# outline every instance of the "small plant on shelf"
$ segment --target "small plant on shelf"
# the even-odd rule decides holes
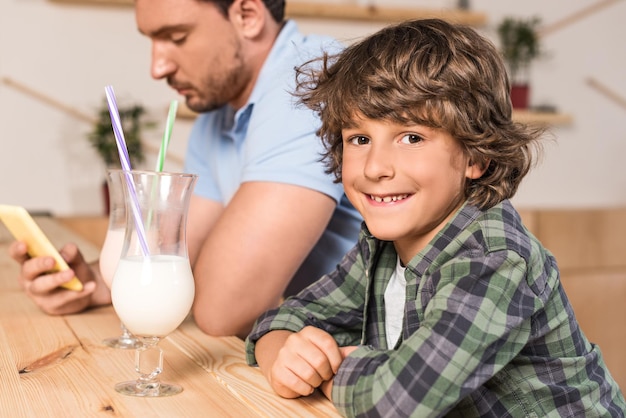
[[[511,96],[514,108],[528,108],[529,84],[529,72],[531,63],[540,56],[542,52],[539,35],[537,30],[541,20],[537,17],[525,19],[507,17],[499,24],[497,28],[500,44],[500,51],[507,66],[512,89]]]
[[[155,126],[153,122],[144,120],[145,116],[145,108],[140,104],[132,104],[118,108],[125,140],[130,160],[132,166],[136,167],[144,161],[145,157],[142,142],[142,134],[144,128],[151,128]],[[120,167],[120,160],[117,145],[112,126],[108,107],[105,99],[98,111],[98,116],[92,130],[88,135],[88,139],[102,159],[107,168]]]
[[[131,105],[121,106],[118,109],[123,132],[130,161],[132,168],[139,168],[139,166],[145,159],[144,150],[142,144],[142,135],[145,128],[151,128],[155,127],[154,122],[145,120],[145,108],[140,104],[129,104]],[[101,158],[107,168],[120,168],[121,164],[117,144],[112,125],[109,110],[106,99],[104,99],[98,111],[98,116],[95,121],[93,128],[88,135],[88,139]],[[107,182],[104,179],[102,187],[102,192],[104,211],[105,215],[109,215],[109,195]]]

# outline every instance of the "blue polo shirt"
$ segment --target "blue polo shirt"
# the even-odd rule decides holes
[[[300,34],[294,21],[286,21],[260,73],[256,84],[246,105],[236,111],[227,105],[219,109],[199,115],[192,129],[186,156],[185,171],[199,176],[194,190],[195,194],[227,205],[241,184],[250,181],[287,183],[316,190],[333,198],[339,204],[326,230],[295,276],[287,290],[287,294],[292,294],[333,269],[342,257],[357,242],[361,217],[345,197],[342,185],[333,183],[333,177],[324,173],[325,166],[319,161],[323,148],[320,140],[315,133],[320,123],[315,113],[299,104],[292,94],[295,88],[295,75],[294,68],[310,59],[320,56],[323,51],[338,50],[341,46],[332,38]]]

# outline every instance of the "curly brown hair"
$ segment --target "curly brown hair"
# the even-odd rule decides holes
[[[542,136],[545,128],[513,122],[509,82],[503,62],[495,46],[470,27],[454,25],[438,19],[408,21],[387,27],[348,47],[337,55],[327,55],[306,63],[296,69],[297,88],[295,93],[302,103],[319,114],[322,124],[318,132],[326,148],[322,160],[326,162],[327,172],[334,174],[337,182],[341,182],[342,154],[342,128],[349,127],[357,116],[406,124],[418,124],[446,130],[458,140],[472,162],[487,166],[486,172],[479,179],[468,181],[465,194],[469,202],[483,209],[488,208],[514,195],[523,177],[527,174],[541,150],[538,139]]]

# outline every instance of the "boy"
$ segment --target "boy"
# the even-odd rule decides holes
[[[447,416],[470,417],[624,416],[626,402],[601,357],[600,349],[585,338],[559,281],[559,272],[553,256],[527,231],[509,200],[531,167],[541,130],[512,122],[508,77],[495,47],[471,29],[435,20],[420,20],[389,27],[344,50],[337,58],[325,57],[320,71],[304,66],[299,69],[299,95],[303,103],[320,114],[328,168],[343,183],[346,194],[365,220],[357,246],[348,253],[336,270],[259,318],[247,341],[248,363],[258,364],[277,394],[286,397],[306,396],[319,387],[345,416]]]

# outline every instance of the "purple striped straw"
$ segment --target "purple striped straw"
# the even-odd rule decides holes
[[[130,160],[125,140],[122,129],[122,125],[118,108],[112,86],[106,86],[105,90],[114,134],[123,172],[125,173],[126,180],[130,193],[131,201],[131,209],[134,217],[139,240],[144,256],[148,256],[149,254],[142,218],[134,183],[130,174],[131,169]]]

